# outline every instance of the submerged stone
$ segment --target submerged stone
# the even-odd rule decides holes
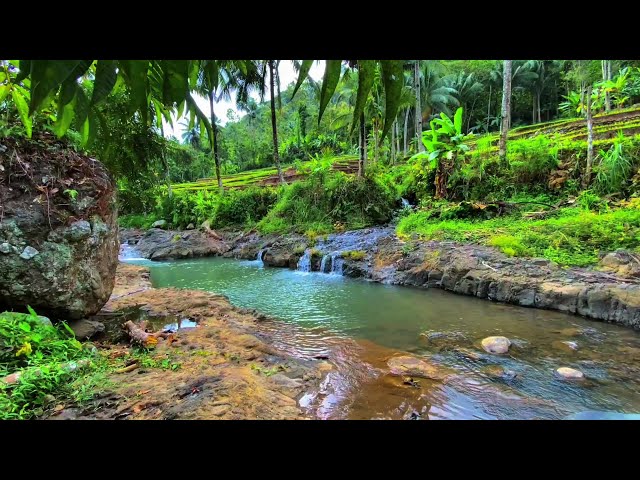
[[[449,371],[443,367],[437,366],[415,357],[409,356],[398,356],[390,359],[387,364],[388,364],[391,373],[395,375],[402,375],[418,377],[434,380],[443,380],[450,375]]]
[[[570,380],[579,380],[584,378],[584,373],[578,370],[568,367],[561,367],[556,370],[556,375],[563,379]]]
[[[482,340],[481,344],[484,350],[489,353],[498,354],[502,354],[507,353],[511,344],[510,340],[503,336],[492,336],[486,338]]]

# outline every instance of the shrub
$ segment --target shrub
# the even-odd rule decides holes
[[[311,174],[306,180],[294,183],[285,187],[279,200],[265,218],[257,226],[264,233],[292,230],[300,231],[313,230],[318,234],[332,232],[334,224],[339,223],[351,228],[360,228],[374,224],[385,223],[391,219],[395,200],[393,193],[381,183],[368,177],[360,178],[347,175],[341,172],[330,172],[320,168]]]
[[[0,419],[16,419],[29,418],[42,414],[51,396],[68,396],[73,394],[71,382],[78,374],[78,370],[69,368],[69,362],[88,357],[92,354],[77,341],[69,327],[64,324],[58,327],[51,326],[30,310],[31,314],[25,314],[8,312],[0,313],[0,377],[17,372],[22,373],[17,383],[9,384],[0,381]]]

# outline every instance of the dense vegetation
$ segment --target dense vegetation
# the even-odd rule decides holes
[[[1,135],[30,135],[33,128],[46,129],[104,161],[118,181],[122,225],[146,228],[161,217],[178,229],[208,221],[215,228],[255,228],[264,233],[309,232],[324,233],[388,222],[404,198],[416,208],[404,210],[398,229],[399,234],[482,242],[496,246],[509,255],[541,255],[567,265],[595,264],[599,251],[620,247],[635,248],[636,204],[619,202],[636,195],[640,125],[640,110],[633,106],[640,98],[640,69],[637,61],[328,61],[321,82],[308,77],[311,61],[293,62],[300,75],[295,85],[280,85],[281,60],[251,60],[42,62],[3,60],[0,75]],[[224,126],[215,104],[233,96],[239,111],[228,110]],[[173,120],[176,113],[183,131],[181,139],[164,137],[164,127]],[[615,237],[595,232],[613,223],[625,233]],[[205,113],[193,99],[197,94],[209,101],[210,111]],[[144,86],[136,80],[136,72],[146,78]],[[501,135],[500,126],[509,126],[508,136]],[[593,230],[593,240],[581,230]],[[501,138],[505,138],[504,156],[501,151]],[[48,71],[48,83],[39,77]],[[268,92],[274,101],[263,101]],[[513,208],[494,208],[501,203]]]
[[[63,60],[1,60],[0,65],[0,150],[5,137],[31,137],[34,129],[44,130],[104,162],[118,183],[121,226],[147,228],[158,218],[179,229],[208,221],[213,228],[255,229],[263,233],[299,232],[314,236],[390,222],[398,212],[397,233],[403,239],[473,242],[494,247],[511,256],[544,257],[563,266],[595,266],[602,253],[620,248],[640,251],[640,62],[620,60],[414,61],[328,60],[321,82],[308,76],[312,60],[293,61],[299,76],[294,85],[280,85],[281,60]],[[54,410],[59,402],[83,404],[99,385],[104,387],[105,372],[123,367],[132,358],[149,368],[178,369],[179,363],[137,349],[124,358],[110,359],[79,343],[64,324],[55,327],[32,314],[0,313],[0,379],[21,372],[19,382],[0,381],[0,418],[30,418]],[[234,98],[239,109],[225,112],[226,122],[221,122],[220,100]],[[177,121],[182,129],[181,139],[165,135],[165,128]],[[365,251],[342,252],[345,258],[363,259]],[[196,97],[207,99],[209,110],[199,108]]]

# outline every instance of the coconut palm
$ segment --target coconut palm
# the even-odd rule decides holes
[[[466,115],[466,130],[468,133],[473,109],[481,93],[483,92],[484,86],[481,82],[477,81],[475,75],[471,73],[467,75],[463,70],[459,74],[446,77],[445,81],[448,86],[456,91],[456,96]]]

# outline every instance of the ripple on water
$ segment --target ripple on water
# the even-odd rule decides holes
[[[424,290],[377,284],[328,274],[262,267],[260,261],[238,261],[219,257],[193,260],[155,263],[146,261],[152,271],[151,279],[155,287],[173,286],[211,291],[225,295],[236,305],[256,309],[296,327],[295,333],[278,327],[279,322],[261,322],[275,346],[296,356],[312,359],[314,355],[326,355],[336,367],[320,392],[308,392],[303,401],[322,418],[402,418],[410,408],[420,413],[420,418],[560,418],[586,411],[640,412],[639,380],[640,370],[634,363],[640,356],[639,333],[618,326],[594,322],[561,313],[503,305],[435,290]],[[419,379],[419,387],[409,386],[387,374],[386,359],[400,351],[427,357],[458,372],[455,381],[440,383]],[[492,355],[481,350],[480,341],[487,336],[504,336],[512,340],[512,346],[507,355]],[[581,369],[589,380],[578,384],[555,379],[554,372],[560,365]],[[440,345],[426,341],[419,335],[427,331],[459,334],[459,343]],[[513,382],[489,377],[481,369],[493,364],[518,373]],[[566,351],[554,347],[554,342],[577,342],[579,349]]]

